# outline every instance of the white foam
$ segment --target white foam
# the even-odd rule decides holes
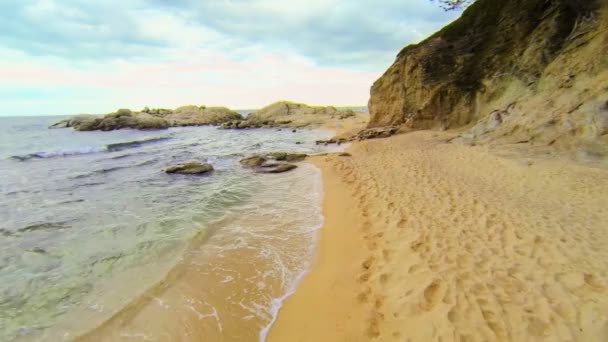
[[[285,294],[279,298],[273,299],[271,302],[270,315],[271,313],[271,321],[260,331],[259,336],[259,342],[265,342],[270,329],[273,325],[278,317],[278,313],[279,313],[284,301],[296,292],[297,287],[305,276],[309,273],[310,269],[308,269],[301,272],[296,278]]]
[[[259,342],[265,342],[268,334],[277,319],[284,302],[292,295],[295,293],[297,288],[306,275],[310,272],[313,264],[313,259],[316,252],[316,244],[308,266],[308,267],[297,275],[284,294],[278,298],[272,299],[270,310],[271,320],[259,333]],[[318,232],[324,224],[324,218],[322,214],[322,203],[324,196],[322,181],[320,170],[317,169],[317,181],[315,185],[321,200],[319,203],[319,213],[320,224],[312,227],[310,232],[313,232],[313,237],[314,241],[318,241],[317,236]]]

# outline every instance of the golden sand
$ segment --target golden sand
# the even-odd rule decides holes
[[[325,193],[324,212],[326,221],[322,230],[316,264],[293,296],[286,301],[269,335],[271,341],[608,341],[608,171],[557,159],[552,160],[503,158],[483,147],[469,147],[445,143],[444,133],[418,132],[385,139],[356,143],[349,150],[353,157],[325,156],[313,160],[323,171]]]

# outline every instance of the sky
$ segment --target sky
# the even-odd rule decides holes
[[[0,116],[25,115],[59,115],[81,113],[105,113],[121,108],[141,109],[145,106],[171,108],[189,104],[227,106],[234,109],[259,108],[279,100],[288,100],[318,105],[367,105],[371,84],[390,66],[399,50],[409,44],[418,42],[456,18],[460,13],[443,11],[437,4],[428,0],[88,0],[1,0],[0,9]]]

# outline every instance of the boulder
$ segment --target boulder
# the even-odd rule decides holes
[[[297,168],[297,166],[293,164],[283,163],[279,163],[278,165],[266,168],[261,168],[257,170],[257,172],[262,173],[282,173],[290,171]]]
[[[258,167],[263,165],[267,160],[267,159],[263,157],[258,155],[255,155],[250,157],[244,158],[240,160],[240,164],[245,167]]]
[[[214,170],[213,166],[207,163],[203,163],[196,161],[192,161],[187,163],[169,167],[164,171],[170,174],[176,173],[181,174],[204,174],[210,172]]]
[[[304,160],[307,156],[307,154],[294,153],[278,152],[273,152],[268,154],[268,156],[276,160],[281,161],[293,162],[300,161]]]

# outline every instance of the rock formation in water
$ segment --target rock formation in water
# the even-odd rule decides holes
[[[134,112],[128,109],[121,109],[116,112],[102,116],[86,115],[78,115],[61,121],[49,127],[52,128],[61,128],[72,127],[76,130],[81,131],[87,131],[98,130],[107,131],[128,128],[138,129],[142,130],[149,129],[162,129],[177,126],[217,125],[234,120],[243,120],[242,116],[236,112],[224,107],[184,106],[174,110],[166,109],[150,109],[146,107],[140,112]]]
[[[341,120],[356,116],[355,112],[350,109],[338,109],[332,106],[324,107],[314,107],[303,104],[281,101],[270,105],[244,118],[240,114],[225,107],[211,107],[188,105],[173,110],[160,108],[152,109],[145,107],[141,112],[136,112],[126,109],[122,109],[104,116],[86,115],[79,115],[60,121],[49,128],[61,128],[72,127],[76,130],[84,131],[97,130],[102,130],[106,131],[125,128],[146,129],[160,129],[169,127],[182,126],[215,125],[225,129],[267,128],[276,127],[288,127],[292,128],[309,127],[318,127],[330,121]]]
[[[479,0],[466,10],[460,18],[421,43],[404,48],[398,55],[395,62],[373,86],[369,103],[370,127],[401,125],[416,129],[469,127],[462,139],[472,142],[515,142],[524,141],[536,144],[571,146],[584,146],[596,153],[608,153],[608,5],[606,0],[504,0]]]
[[[255,155],[241,159],[240,164],[244,167],[253,169],[259,173],[281,173],[293,170],[298,166],[289,163],[301,161],[307,158],[308,154],[280,152],[273,152],[265,155]]]
[[[236,120],[223,124],[220,128],[231,129],[238,129],[272,127],[294,127],[298,128],[303,127],[319,126],[333,119],[344,119],[355,116],[355,112],[350,109],[338,109],[332,106],[322,107],[311,106],[304,104],[285,101],[280,101],[267,106],[251,114],[244,120]]]
[[[187,163],[169,167],[164,172],[171,174],[175,173],[180,174],[190,174],[188,175],[197,174],[203,174],[208,173],[214,170],[213,166],[211,164],[198,162],[199,161],[192,161]]]
[[[121,109],[116,112],[108,114],[104,116],[84,115],[79,115],[59,122],[49,127],[52,128],[62,128],[71,127],[79,131],[93,131],[95,130],[108,131],[126,128],[130,128],[143,130],[150,129],[164,129],[169,126],[168,122],[161,118],[145,113],[135,113],[128,109]]]
[[[183,106],[176,109],[170,113],[163,115],[159,115],[163,118],[168,121],[171,126],[185,126],[208,125],[218,125],[230,121],[243,119],[240,114],[225,107],[211,107],[188,105],[190,106]]]

